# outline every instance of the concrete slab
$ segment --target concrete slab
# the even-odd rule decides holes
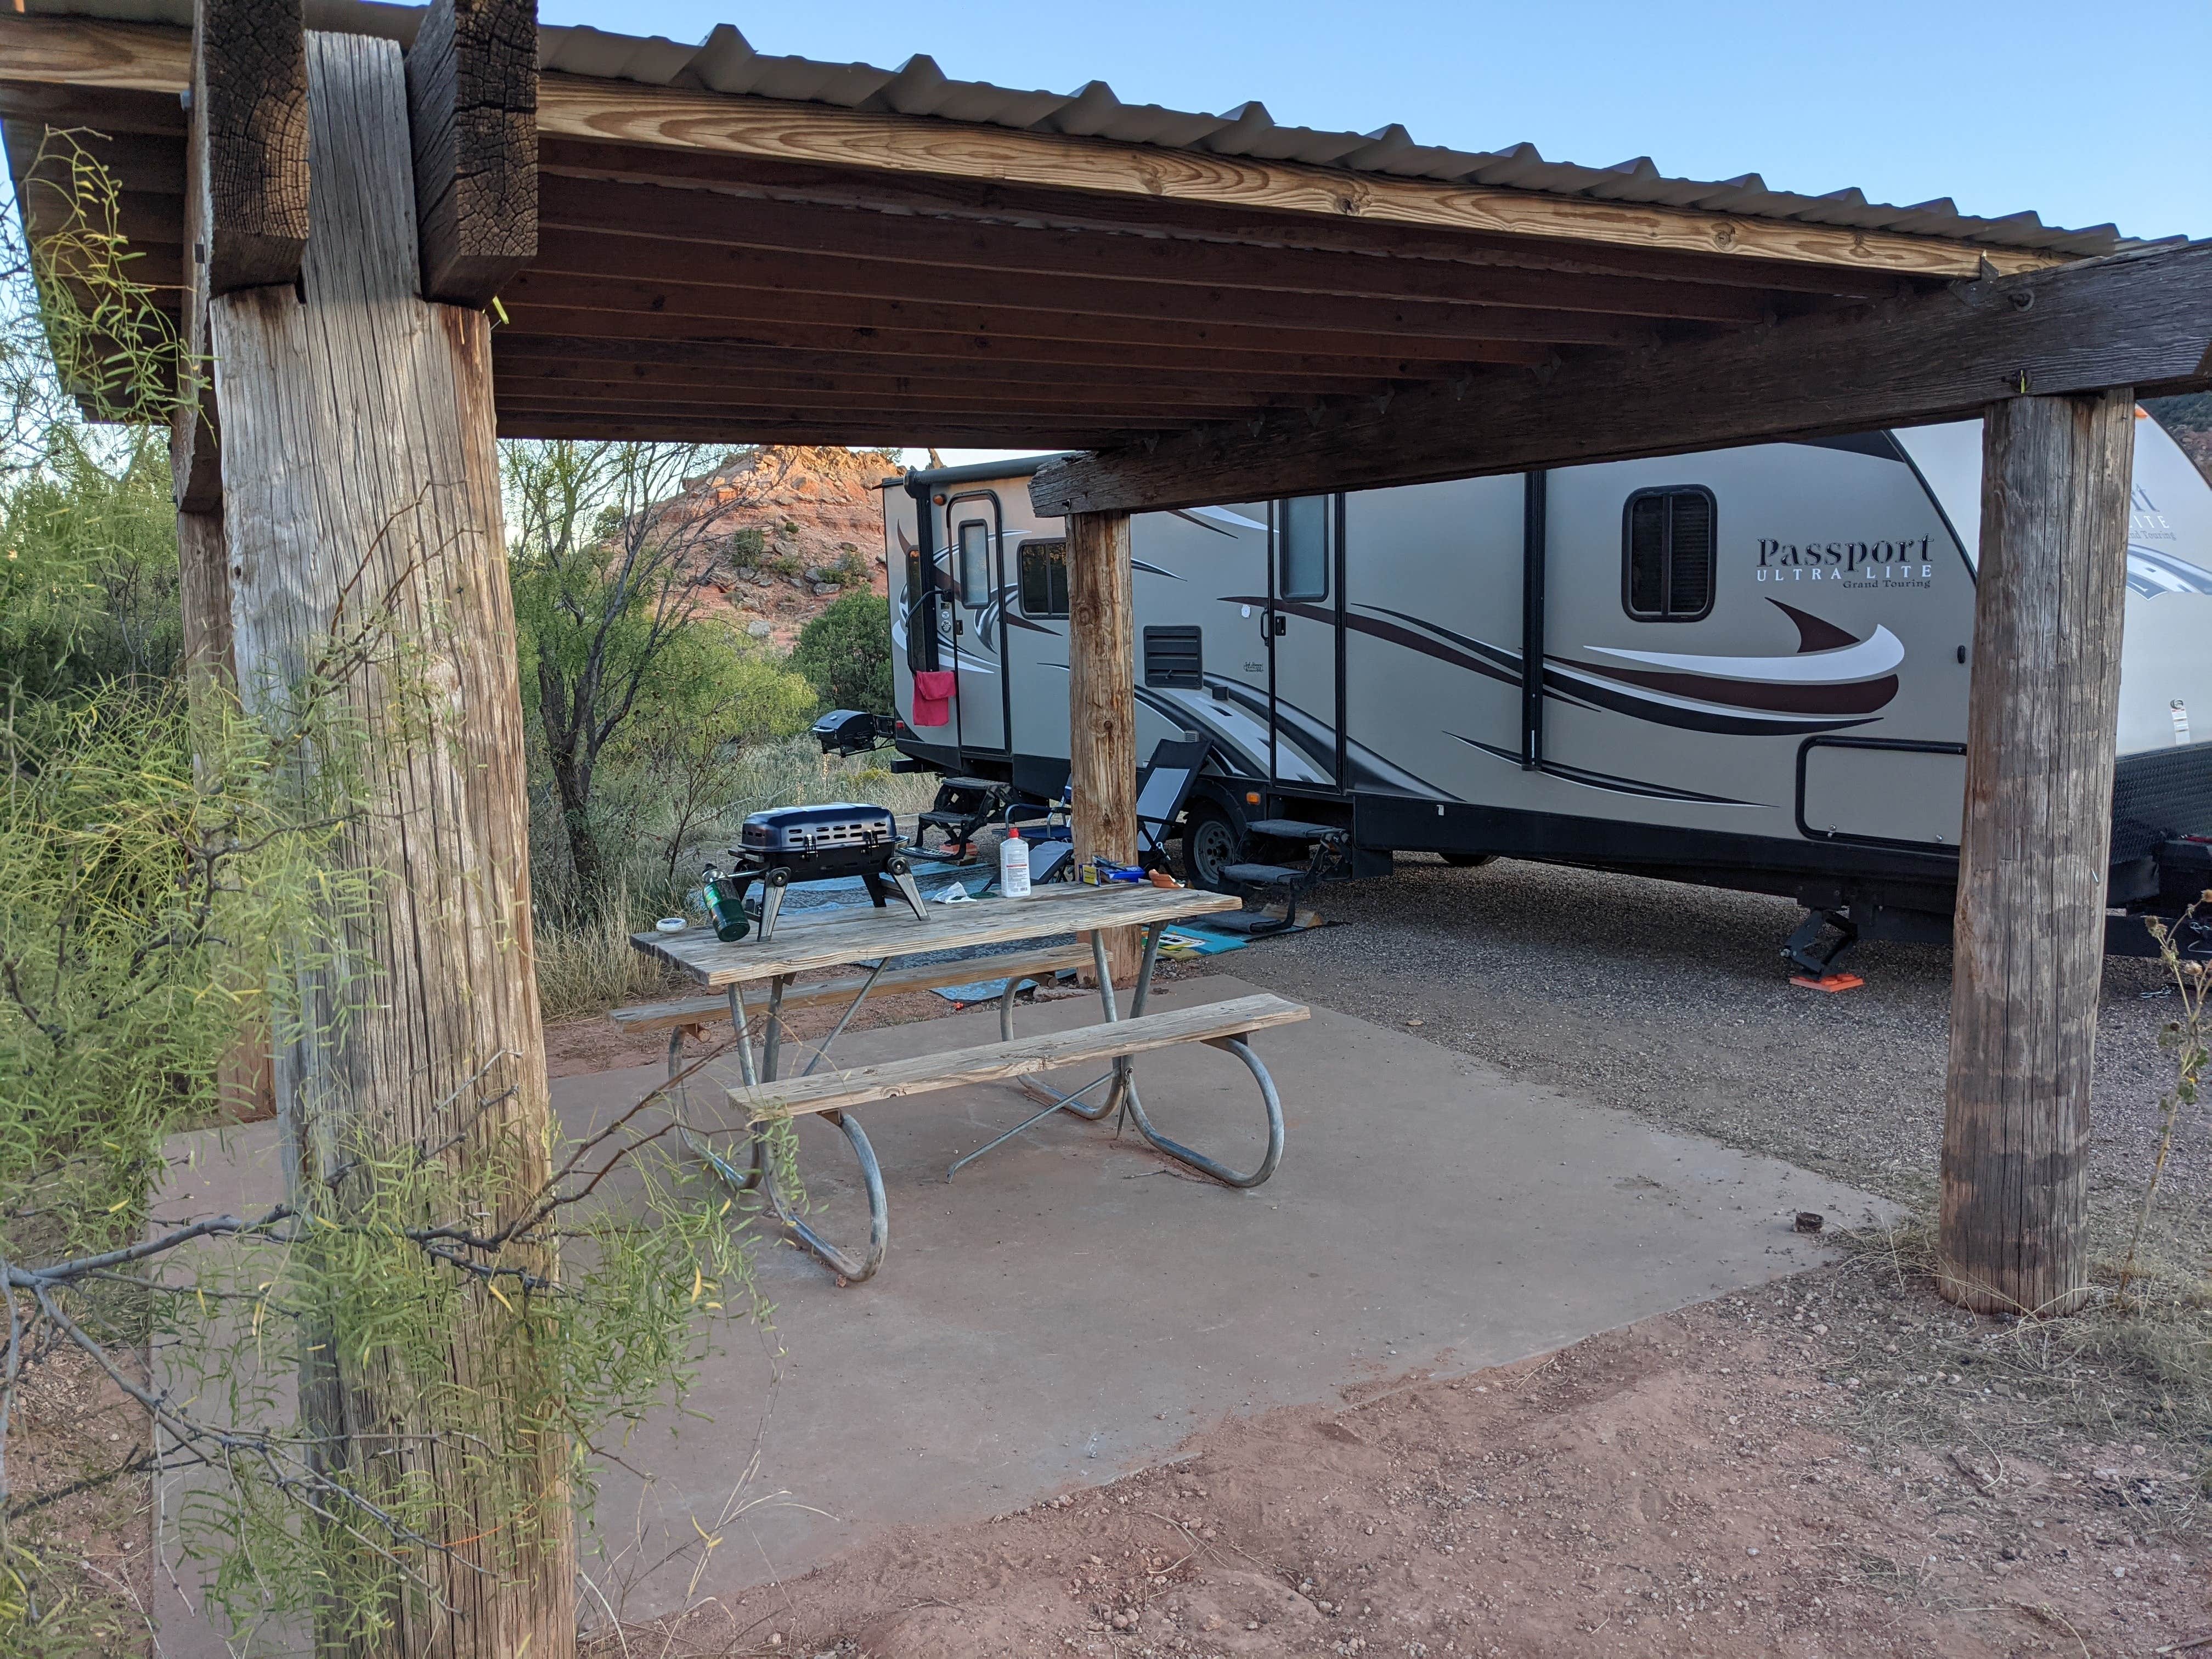
[[[890,1197],[891,1254],[875,1281],[842,1290],[811,1255],[784,1247],[763,1251],[759,1278],[778,1306],[773,1332],[738,1331],[679,1417],[665,1414],[633,1434],[599,1500],[593,1580],[632,1619],[805,1569],[883,1528],[985,1516],[1170,1455],[1188,1431],[1227,1414],[1340,1397],[1411,1370],[1451,1374],[1516,1359],[1600,1330],[1812,1265],[1820,1248],[1790,1225],[1801,1208],[1849,1225],[1890,1213],[1880,1200],[1790,1166],[1653,1128],[1629,1115],[1528,1085],[1414,1036],[1316,1007],[1311,1021],[1262,1034],[1256,1045],[1279,1081],[1287,1121],[1286,1157],[1269,1185],[1243,1194],[1188,1176],[1108,1127],[1054,1118],[946,1182],[945,1166],[1026,1115],[1025,1096],[999,1084],[864,1109]],[[1138,1061],[1148,1109],[1163,1131],[1248,1167],[1260,1144],[1257,1095],[1235,1059],[1194,1047]],[[825,1124],[802,1129],[802,1166],[830,1237],[857,1240],[862,1212],[842,1139]],[[994,1038],[995,1012],[849,1036],[840,1057],[859,1062]],[[557,1081],[555,1103],[574,1128],[620,1109],[657,1079],[649,1068]],[[189,1183],[213,1204],[271,1178],[247,1141],[203,1161]],[[1221,975],[1162,988],[1161,1007],[1242,994],[1255,988]],[[1023,1030],[1087,1023],[1097,1006],[1084,998],[1023,1011]],[[723,1542],[701,1556],[696,1525]]]

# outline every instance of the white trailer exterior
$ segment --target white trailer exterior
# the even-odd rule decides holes
[[[1453,483],[1146,514],[1133,520],[1139,756],[1185,731],[1207,738],[1212,755],[1185,819],[1185,861],[1211,883],[1249,817],[1282,814],[1351,828],[1365,872],[1400,850],[1533,858],[1784,894],[1876,936],[1940,938],[1949,920],[1961,815],[1980,498],[1980,423],[1966,422]],[[1063,529],[1030,514],[1024,465],[915,472],[884,486],[902,750],[920,764],[1054,797],[1068,773]],[[2138,415],[2110,902],[2163,910],[2212,882],[2183,837],[2212,834],[2212,489],[2154,421]],[[954,669],[957,689],[945,726],[913,726],[915,668]]]

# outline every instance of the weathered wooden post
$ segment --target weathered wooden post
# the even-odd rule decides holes
[[[1948,1297],[1983,1312],[2062,1313],[2086,1296],[2086,1171],[2091,1083],[2102,963],[2133,436],[2131,391],[2117,389],[2087,396],[2015,398],[1990,406],[1985,416],[1982,514],[1942,1170],[1942,1284]]]
[[[1137,857],[1133,594],[1129,518],[1126,513],[1078,513],[1068,517],[1070,727],[1073,855],[1079,864],[1095,854],[1127,864]],[[1117,982],[1133,977],[1137,963],[1135,939],[1124,928],[1109,935],[1109,960]]]
[[[535,242],[532,158],[471,151],[511,136],[534,90],[534,11],[528,0],[444,1],[425,22],[411,69],[391,41],[303,32],[301,0],[198,0],[192,143],[201,215],[196,244],[220,422],[221,515],[238,684],[248,707],[273,709],[318,665],[361,732],[368,808],[350,828],[344,856],[381,878],[370,914],[345,924],[341,948],[373,995],[351,998],[343,1024],[311,1027],[278,1055],[278,1086],[295,1183],[321,1186],[341,1210],[361,1204],[377,1157],[431,1148],[471,1190],[504,1194],[483,1224],[493,1231],[547,1177],[553,1137],[532,963],[522,726],[497,474],[488,319],[475,309]],[[574,1536],[563,1496],[567,1446],[517,1405],[543,1384],[508,1316],[481,1289],[450,1344],[454,1398],[432,1407],[401,1394],[374,1352],[343,1340],[307,1362],[301,1408],[330,1467],[429,1479],[446,1505],[447,1548],[425,1564],[444,1608],[396,1605],[383,1652],[475,1659],[560,1659],[574,1651]],[[505,208],[489,235],[469,205],[483,180],[495,180]],[[455,1453],[468,1443],[498,1443],[501,1462]]]

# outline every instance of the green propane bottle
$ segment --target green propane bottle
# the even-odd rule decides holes
[[[703,872],[704,897],[714,924],[717,939],[732,944],[742,940],[750,930],[750,923],[743,908],[740,887],[722,876],[717,866],[709,863]]]

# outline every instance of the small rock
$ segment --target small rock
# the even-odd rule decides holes
[[[812,584],[812,592],[817,596],[824,596],[837,593],[840,590],[839,584],[833,581],[817,580]]]
[[[1825,1215],[1820,1212],[1802,1211],[1796,1213],[1795,1220],[1795,1231],[1802,1233],[1819,1233],[1825,1224]]]
[[[746,623],[745,632],[750,638],[758,639],[769,637],[773,632],[773,626],[766,618],[754,618]]]

